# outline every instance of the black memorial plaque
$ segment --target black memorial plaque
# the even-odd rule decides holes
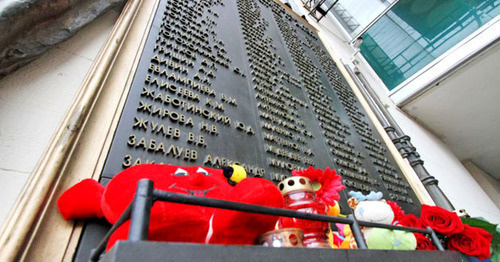
[[[357,99],[314,31],[297,19],[276,2],[269,0],[161,0],[133,81],[101,178],[104,183],[125,168],[142,163],[149,163],[217,167],[237,163],[243,165],[250,176],[262,177],[277,182],[291,175],[291,170],[304,169],[311,165],[317,168],[333,167],[340,174],[347,189],[341,192],[343,212],[348,213],[346,201],[348,190],[367,192],[371,190],[382,191],[386,199],[398,202],[407,213],[418,213],[420,203]]]
[[[277,181],[289,176],[292,170],[304,169],[311,165],[317,168],[333,167],[342,177],[347,189],[367,192],[371,190],[382,191],[387,199],[396,201],[410,212],[418,212],[417,199],[387,150],[366,114],[314,31],[297,19],[276,2],[267,0],[240,0],[236,1],[204,0],[189,1],[161,0],[152,26],[101,178],[110,179],[125,168],[142,163],[156,163],[218,167],[234,163],[242,164],[250,175]]]

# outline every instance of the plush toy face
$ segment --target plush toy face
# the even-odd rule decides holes
[[[142,179],[149,179],[153,181],[156,189],[202,197],[208,197],[221,194],[232,189],[224,177],[221,170],[202,167],[183,167],[168,165],[140,165],[125,170],[115,176],[106,187],[102,198],[101,207],[104,215],[110,223],[115,223],[120,216],[132,200],[135,192],[138,181]],[[154,205],[161,206],[166,203],[159,202]]]
[[[354,211],[354,216],[355,214],[356,219],[366,221],[385,224],[391,224],[394,218],[394,214],[391,208],[387,203],[380,201],[361,201],[356,207]]]
[[[194,196],[205,197],[210,192],[214,190],[225,189],[230,189],[231,187],[227,182],[225,178],[221,175],[219,170],[215,170],[201,167],[174,167],[163,175],[159,184],[160,187],[168,187],[169,191],[176,191],[180,193],[187,193]]]
[[[153,181],[155,189],[200,197],[212,198],[266,206],[283,207],[283,199],[280,192],[274,184],[264,179],[256,178],[246,178],[234,186],[230,185],[224,176],[222,170],[202,167],[183,167],[168,165],[160,165],[146,164],[134,166],[123,171],[115,176],[104,189],[95,181],[85,180],[69,189],[59,198],[58,205],[61,212],[66,219],[85,218],[103,215],[113,225],[132,201],[135,193],[138,181],[142,179],[149,179]],[[251,244],[261,234],[273,229],[278,217],[245,213],[213,208],[156,201],[151,209],[148,240],[228,244]],[[108,244],[108,248],[112,246],[116,240],[126,239],[128,234],[129,221],[115,231]],[[89,199],[98,199],[90,202]]]

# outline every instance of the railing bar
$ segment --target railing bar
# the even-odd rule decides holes
[[[130,218],[133,203],[132,201],[117,221],[106,234],[97,247],[92,252],[90,259],[90,261],[98,261],[100,256],[105,250],[107,243],[112,235],[116,229],[122,225]]]
[[[358,224],[361,226],[372,227],[386,228],[387,229],[400,230],[418,233],[427,234],[432,234],[430,233],[432,232],[427,229],[412,228],[410,227],[398,226],[386,224],[375,223],[366,221],[358,220]]]
[[[146,179],[138,184],[138,190],[134,199],[131,203],[101,241],[97,247],[91,254],[90,261],[98,261],[101,255],[105,250],[107,243],[114,231],[130,218],[132,213],[139,213],[133,215],[135,219],[140,213],[140,220],[132,219],[131,224],[131,231],[133,231],[132,224],[136,223],[141,224],[136,228],[140,228],[141,236],[137,239],[144,240],[147,238],[147,231],[150,211],[153,201],[157,200],[183,204],[194,205],[232,210],[246,212],[278,216],[291,217],[309,220],[321,221],[335,223],[349,224],[359,249],[367,249],[366,243],[359,226],[375,227],[421,233],[430,235],[433,242],[439,251],[445,251],[436,233],[429,227],[422,229],[390,225],[357,220],[352,213],[347,218],[307,213],[286,209],[255,205],[229,201],[210,198],[200,197],[158,190],[154,189],[152,181]],[[132,212],[135,203],[139,197],[143,197],[144,202],[139,212]],[[146,208],[145,212],[141,212]]]
[[[367,249],[367,246],[362,232],[360,228],[359,222],[355,217],[353,214],[349,214],[348,217],[353,220],[353,224],[351,226],[351,231],[353,235],[357,245],[358,250],[359,249]]]
[[[432,240],[434,244],[437,248],[437,249],[441,251],[445,251],[445,250],[442,245],[437,235],[433,229],[429,227],[426,228],[430,231],[431,231],[430,235]]]
[[[189,195],[156,190],[155,189],[153,194],[160,200],[186,204],[220,208],[246,212],[267,214],[279,216],[294,217],[304,219],[347,224],[351,225],[353,223],[352,219],[339,217],[335,217],[324,215],[307,213],[281,208],[276,208],[254,205],[228,201],[209,198],[197,197]],[[366,221],[358,220],[359,226],[377,227],[396,230],[400,230],[426,234],[431,234],[431,231],[425,229],[421,229],[406,227],[384,224],[370,222]]]
[[[208,198],[200,197],[163,191],[154,190],[153,195],[159,200],[177,203],[209,207],[213,207],[245,212],[256,213],[279,216],[292,217],[303,219],[337,223],[348,224],[352,224],[353,220],[346,218],[329,216],[302,212],[286,209],[255,205]]]
[[[152,180],[144,179],[138,181],[136,194],[133,202],[129,235],[128,239],[131,241],[136,241],[147,240],[148,228],[149,228],[150,212],[154,201],[153,192],[154,185]]]

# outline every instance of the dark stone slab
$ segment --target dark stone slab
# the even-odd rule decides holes
[[[111,262],[146,261],[150,262],[161,261],[229,261],[241,262],[252,261],[281,261],[285,262],[296,261],[341,261],[352,262],[356,261],[383,262],[424,262],[439,261],[443,262],[472,261],[470,258],[454,251],[402,251],[380,250],[361,250],[327,249],[287,248],[271,248],[256,246],[201,245],[193,244],[149,242],[134,242],[118,242],[110,252],[103,257],[102,261],[107,262]]]

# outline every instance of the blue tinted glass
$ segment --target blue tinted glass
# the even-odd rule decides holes
[[[381,1],[367,0],[339,0],[333,7],[331,11],[336,18],[342,25],[347,32],[353,37],[357,35],[373,21],[377,17],[391,5],[395,0],[385,0]]]
[[[361,36],[365,39],[360,48],[362,54],[390,90],[391,90],[475,31],[500,13],[500,0],[401,0],[393,8]]]

